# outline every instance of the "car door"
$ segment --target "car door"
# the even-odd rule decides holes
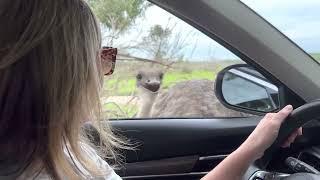
[[[270,83],[279,88],[279,104],[270,111],[275,111],[287,104],[291,104],[297,107],[304,103],[319,97],[320,81],[309,78],[320,72],[320,68],[315,68],[315,62],[307,54],[259,16],[239,1],[226,0],[222,1],[198,0],[185,1],[181,0],[152,0],[154,11],[169,11],[174,16],[191,25],[197,32],[187,37],[190,41],[200,34],[204,45],[200,43],[194,45],[202,48],[214,44],[213,48],[222,48],[224,52],[219,56],[227,58],[232,57],[234,61],[221,61],[215,62],[216,67],[211,67],[214,73],[210,79],[213,88],[217,73],[227,66],[235,64],[246,64],[252,68]],[[135,145],[136,151],[124,151],[125,164],[116,172],[125,179],[198,179],[203,176],[240,145],[255,127],[266,112],[244,111],[240,108],[234,108],[227,104],[223,104],[229,110],[246,112],[240,115],[227,115],[223,117],[215,116],[204,116],[200,113],[192,116],[187,115],[148,117],[137,117],[137,112],[127,107],[120,107],[120,111],[125,116],[118,116],[118,110],[115,109],[117,116],[111,116],[111,124],[115,131],[129,139],[131,143]],[[157,60],[142,55],[144,54],[139,52],[128,57],[143,60],[143,64],[138,67],[149,67],[150,60]],[[184,62],[178,58],[175,63],[191,63],[183,71],[194,71],[197,63]],[[133,77],[124,77],[126,84],[134,83],[138,80],[132,72]],[[207,69],[210,64],[208,59],[215,58],[212,54],[207,60],[202,62],[201,70]],[[105,108],[115,110],[114,103],[105,98]],[[291,80],[300,81],[304,87],[309,87],[306,91]],[[170,63],[164,59],[156,64],[163,64],[167,67]],[[167,91],[177,83],[167,83]],[[121,101],[119,97],[124,92],[120,92],[113,97],[118,97],[117,102]],[[198,78],[193,76],[188,77],[184,79],[188,81]],[[196,104],[185,103],[181,106],[192,106]],[[116,80],[109,79],[105,80],[121,82],[118,76]],[[155,17],[153,21],[161,21],[161,17]],[[167,74],[171,75],[176,73],[168,70]],[[206,93],[214,95],[214,87],[212,91]],[[146,44],[150,43],[147,39],[143,39]],[[179,103],[174,102],[172,109]],[[283,73],[284,66],[288,73]],[[166,103],[173,99],[168,98]],[[117,108],[119,108],[119,104],[115,103]],[[180,32],[186,32],[187,28]],[[129,72],[128,69],[122,72]],[[306,60],[301,63],[301,59]],[[160,7],[164,9],[156,9]],[[166,26],[162,30],[166,30]]]

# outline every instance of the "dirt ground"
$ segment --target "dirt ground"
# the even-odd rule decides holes
[[[110,102],[115,103],[121,105],[131,104],[136,105],[138,104],[138,97],[132,96],[111,96],[107,98],[102,98],[102,104],[103,104],[112,103]]]

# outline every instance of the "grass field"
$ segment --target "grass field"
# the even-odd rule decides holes
[[[165,70],[165,74],[162,85],[162,89],[167,89],[177,83],[182,81],[200,79],[215,80],[217,73],[223,69],[223,68],[232,64],[236,64],[243,63],[240,61],[216,61],[214,62],[203,62],[199,63],[191,62],[180,62],[173,65],[171,69]],[[136,88],[135,84],[136,82],[135,77],[139,69],[150,68],[148,63],[136,62],[117,62],[116,70],[114,74],[110,77],[106,77],[103,90],[103,97],[114,96],[134,96],[136,92]],[[104,113],[110,118],[127,118],[134,117],[138,110],[137,104],[118,104],[110,102],[104,102],[103,107]],[[320,61],[320,53],[315,53],[311,54],[317,61]]]
[[[316,60],[320,62],[320,53],[312,53],[311,56]]]
[[[172,69],[165,70],[164,80],[163,78],[162,88],[166,89],[175,84],[182,81],[203,79],[214,80],[218,72],[228,65],[238,63],[236,61],[229,62],[213,63],[181,63],[175,64]],[[123,63],[118,65],[116,71],[112,77],[105,77],[104,89],[105,95],[114,96],[126,96],[134,94],[136,89],[135,84],[136,83],[135,76],[139,70],[143,66],[147,66],[144,64],[133,63],[127,64]]]
[[[215,80],[217,73],[225,67],[232,64],[241,63],[240,61],[224,61],[222,62],[208,62],[194,63],[182,62],[174,64],[172,68],[165,70],[164,78],[162,84],[162,89],[167,89],[172,86],[179,82],[190,80],[202,80],[200,79]],[[136,92],[136,82],[135,77],[139,69],[144,68],[151,68],[145,63],[139,63],[135,62],[125,63],[120,62],[117,65],[115,73],[111,76],[105,78],[103,93],[103,97],[118,96],[134,96]],[[133,117],[138,112],[138,108],[137,104],[122,104],[111,102],[104,102],[103,107],[104,113],[110,118],[126,118]]]
[[[137,105],[127,104],[126,105],[113,103],[105,103],[107,104],[103,104],[103,111],[105,116],[109,118],[119,119],[124,118],[130,118],[135,116],[138,111],[138,107]]]
[[[215,79],[216,74],[217,73],[212,71],[206,70],[193,70],[195,71],[186,72],[172,71],[165,74],[163,81],[162,87],[165,89],[177,83],[178,82],[189,80],[198,79],[206,79],[211,80]],[[109,94],[112,95],[118,95],[122,96],[127,95],[131,95],[135,90],[135,85],[136,81],[134,76],[129,76],[125,78],[117,78],[106,80],[105,84],[106,84],[105,88],[110,88],[110,90],[118,86],[121,87],[116,92]]]

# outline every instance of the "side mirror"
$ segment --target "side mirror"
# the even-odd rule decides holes
[[[226,68],[218,73],[217,79],[215,83],[215,92],[217,97],[223,105],[231,109],[253,114],[259,114],[272,112],[278,110],[280,107],[280,100],[279,89],[260,73],[248,65],[244,64],[239,65],[233,65]]]

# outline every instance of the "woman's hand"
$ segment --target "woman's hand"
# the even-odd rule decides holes
[[[265,116],[243,144],[236,150],[232,153],[217,166],[204,177],[203,176],[202,180],[214,180],[218,179],[222,180],[229,180],[242,179],[243,176],[252,162],[261,157],[266,149],[274,142],[278,135],[279,131],[281,125],[293,109],[291,105],[289,105],[277,113],[270,113]],[[283,145],[283,147],[289,146],[295,139],[298,135],[302,135],[302,129],[300,128],[293,132],[292,134]]]
[[[291,105],[289,105],[277,113],[270,113],[265,116],[243,144],[236,150],[232,153],[217,166],[204,177],[203,176],[202,180],[213,180],[217,179],[224,180],[229,180],[242,179],[243,176],[252,162],[261,157],[266,149],[274,142],[278,135],[279,131],[281,125],[293,109]],[[283,147],[289,146],[294,141],[297,136],[302,135],[302,129],[300,128],[294,132],[290,135],[286,142],[284,142]]]
[[[277,113],[270,113],[268,114],[263,118],[255,129],[243,144],[244,148],[251,151],[252,152],[254,157],[256,158],[260,158],[263,154],[266,149],[271,146],[273,142],[274,142],[278,135],[279,131],[281,125],[287,117],[292,111],[293,109],[291,105],[287,106]],[[289,136],[287,140],[283,143],[282,147],[289,147],[291,143],[295,140],[296,137],[302,135],[302,128],[299,128]]]

